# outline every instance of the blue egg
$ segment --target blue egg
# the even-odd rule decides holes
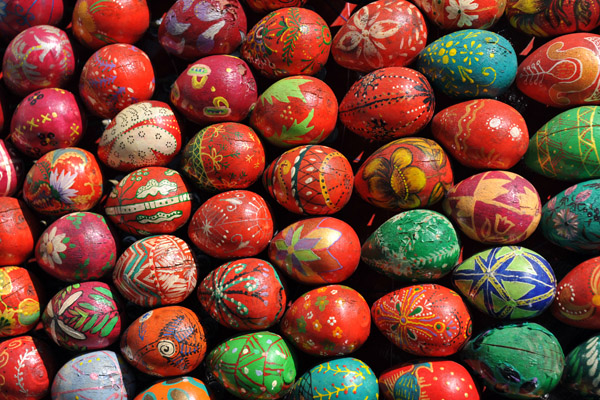
[[[317,398],[330,398],[338,400],[351,400],[355,399],[368,400],[376,400],[379,396],[379,390],[378,381],[376,376],[369,366],[360,360],[348,357],[328,361],[318,365],[309,370],[296,381],[291,390],[288,400],[314,399]]]
[[[518,65],[515,52],[511,44],[503,37],[490,31],[475,29],[467,29],[448,34],[429,44],[419,55],[416,68],[427,77],[434,89],[454,98],[466,99],[497,96],[506,90],[515,79]]]

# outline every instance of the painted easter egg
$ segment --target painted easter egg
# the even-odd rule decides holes
[[[384,336],[403,351],[420,356],[437,357],[449,356],[459,351],[470,338],[472,331],[472,321],[467,307],[459,295],[452,290],[438,284],[422,284],[405,287],[389,293],[375,301],[370,309],[374,323]]]
[[[120,345],[121,351],[126,360],[138,370],[148,375],[165,377],[176,376],[189,373],[198,367],[204,358],[206,351],[206,344],[204,329],[195,313],[190,309],[179,306],[168,306],[148,311],[133,322],[122,335]]]
[[[46,343],[30,336],[21,336],[0,342],[0,354],[2,354],[2,362],[0,366],[0,399],[5,400],[42,400],[50,394],[50,387],[57,368],[55,357],[50,348]]]
[[[549,392],[559,383],[565,362],[564,355],[560,344],[554,335],[544,327],[535,323],[526,322],[521,324],[505,325],[485,331],[470,341],[462,352],[461,357],[478,376],[483,379],[486,386],[493,391],[511,398],[520,399],[539,398]]]
[[[600,153],[596,144],[600,139],[600,129],[596,129],[596,125],[600,124],[600,106],[581,106],[562,112],[543,125],[530,140],[528,149],[524,159],[526,165],[534,171],[547,177],[560,180],[582,180],[600,178]]]
[[[304,145],[289,150],[285,152],[271,163],[265,170],[262,179],[263,184],[271,196],[282,206],[293,213],[308,215],[329,215],[339,211],[349,202],[353,188],[353,175],[351,165],[344,155],[338,151],[329,147],[320,145]]]
[[[11,143],[0,138],[0,197],[5,196],[13,196],[16,192],[22,182],[24,175],[24,162],[22,158]]]
[[[119,112],[111,121],[102,134],[98,146],[98,157],[103,163],[116,170],[129,172],[139,168],[154,166],[165,166],[175,157],[180,150],[182,145],[181,131],[177,119],[168,104],[158,101],[150,100],[136,103],[128,106]]]
[[[268,245],[273,235],[274,228],[272,215],[266,202],[259,194],[244,190],[233,190],[215,195],[202,204],[194,214],[188,227],[188,235],[191,241],[202,251],[210,256],[223,259],[230,258],[252,257],[263,251]]]
[[[482,312],[495,318],[506,319],[513,319],[532,318],[539,315],[551,305],[556,293],[556,280],[552,267],[544,257],[534,251],[518,246],[502,246],[477,253],[460,264],[452,273],[452,281],[454,285],[470,303]]]
[[[209,273],[200,284],[197,292],[198,298],[203,308],[217,321],[224,326],[238,330],[256,330],[267,329],[279,321],[284,312],[286,304],[286,295],[284,287],[274,267],[268,262],[255,258],[243,258],[222,265]]]
[[[379,378],[380,391],[384,400],[417,399],[455,399],[462,398],[470,400],[479,400],[479,395],[475,382],[465,367],[458,363],[450,360],[432,360],[419,362],[409,362],[389,369],[383,372]]]
[[[479,97],[495,97],[503,93],[514,81],[517,70],[517,60],[515,52],[510,42],[498,34],[484,30],[476,29],[465,29],[444,36],[429,44],[420,54],[417,61],[417,69],[425,75],[435,89],[453,98],[468,99]]]
[[[456,223],[462,232],[470,238],[482,243],[506,245],[519,243],[528,238],[536,229],[541,218],[541,201],[538,193],[534,186],[527,180],[519,175],[508,171],[490,171],[477,174],[463,180],[449,190],[443,203],[444,212]]]
[[[191,64],[181,73],[171,88],[170,97],[171,102],[185,117],[194,122],[203,125],[229,121],[238,122],[244,120],[251,110],[257,99],[257,88],[255,79],[249,67],[242,59],[228,55],[215,55],[202,58]]]
[[[371,368],[362,361],[355,358],[346,357],[331,360],[315,366],[303,374],[294,384],[288,397],[289,400],[293,400],[314,399],[325,393],[340,400],[351,400],[355,399],[368,400],[378,400],[379,390],[377,377]]]
[[[102,349],[114,343],[120,336],[122,329],[122,314],[120,300],[117,296],[116,291],[105,283],[97,281],[90,281],[70,285],[56,293],[47,305],[42,315],[45,331],[57,345],[67,350],[80,351]]]
[[[302,7],[308,0],[245,0],[245,2],[254,12],[259,13],[266,13],[278,9],[286,7]]]
[[[77,212],[65,215],[52,223],[45,229],[37,243],[35,249],[36,262],[44,271],[61,280],[71,282],[92,280],[100,278],[107,274],[114,266],[117,260],[117,254],[118,244],[103,215],[90,212]]]
[[[305,353],[317,356],[330,356],[347,355],[359,349],[369,337],[371,325],[371,318],[368,305],[360,293],[350,287],[341,285],[328,285],[317,288],[305,293],[293,302],[286,312],[280,324],[282,331],[288,340]]]
[[[248,126],[234,122],[212,124],[198,132],[186,145],[182,153],[181,164],[181,170],[199,189],[212,192],[235,189],[245,189],[258,181],[265,168],[265,150],[257,134]]]
[[[527,126],[524,118],[518,111],[509,105],[493,99],[477,99],[459,103],[446,108],[436,114],[432,119],[431,130],[435,139],[459,162],[466,167],[478,169],[509,169],[516,165],[525,154],[529,143],[529,136]]]
[[[561,3],[551,0],[534,1],[530,0],[507,0],[506,13],[507,19],[513,27],[527,34],[540,37],[557,36],[579,31],[591,31],[600,25],[600,2],[596,0],[571,0]]]
[[[596,257],[585,261],[577,265],[562,278],[558,285],[556,296],[555,300],[551,307],[552,314],[563,323],[580,328],[589,329],[600,329],[600,257]]]
[[[123,231],[132,234],[142,236],[148,236],[152,234],[166,234],[173,233],[187,222],[191,214],[191,196],[186,185],[178,171],[162,167],[148,167],[139,169],[128,174],[114,187],[105,203],[105,213],[116,226]]]
[[[344,221],[331,217],[316,217],[295,222],[278,232],[270,242],[268,254],[271,261],[288,276],[301,283],[309,285],[318,285],[339,283],[350,277],[355,271],[360,261],[360,241],[354,229]]]
[[[81,73],[79,83],[79,93],[87,109],[95,115],[105,118],[112,118],[129,105],[148,100],[152,97],[155,87],[155,80],[154,71],[150,59],[143,51],[132,45],[120,43],[108,45],[95,52],[86,62]]]
[[[26,176],[23,188],[23,197],[31,208],[44,215],[61,216],[72,212],[87,211],[93,208],[101,199],[103,187],[103,180],[100,168],[93,154],[83,149],[71,147],[51,151],[45,154],[31,167]]]
[[[555,196],[546,203],[542,209],[542,215],[540,225],[543,234],[546,239],[556,245],[575,252],[597,254],[600,250],[600,193],[600,179],[596,179],[577,184],[566,189]]]
[[[24,30],[33,26],[40,25],[58,25],[62,19],[64,10],[63,0],[6,0],[4,6],[2,15],[0,18],[0,35],[5,39],[9,40]]]
[[[434,141],[423,138],[413,137],[398,139],[387,144],[378,149],[364,162],[356,173],[354,184],[357,192],[362,199],[375,206],[390,210],[397,211],[430,206],[440,201],[453,184],[453,174],[449,160],[442,147]]]
[[[133,400],[170,400],[180,398],[191,400],[212,400],[206,386],[201,380],[189,376],[185,376],[161,381],[151,386],[137,395]]]
[[[414,3],[421,9],[428,19],[440,28],[444,30],[475,29],[487,29],[495,25],[503,15],[506,7],[506,0],[478,0],[477,2],[448,0],[441,1],[425,0],[415,0]]]
[[[109,350],[104,350],[85,353],[69,360],[59,369],[53,381],[51,389],[52,400],[78,400],[82,398],[90,400],[98,400],[113,399],[117,400],[131,398],[135,390],[135,378],[130,368],[118,354]]]
[[[410,2],[403,0],[378,0],[361,7],[339,30],[334,37],[331,52],[333,57],[337,63],[346,68],[362,72],[367,72],[386,67],[402,67],[411,63],[426,45],[428,33],[425,21],[420,11]]]
[[[599,363],[598,354],[600,351],[600,334],[592,337],[575,347],[567,356],[565,362],[565,366],[561,382],[566,387],[585,398],[592,398],[600,395],[600,386],[598,364]]]
[[[269,78],[280,78],[295,75],[315,75],[325,64],[329,56],[332,39],[330,30],[324,19],[314,11],[305,8],[293,7],[287,7],[273,11],[264,17],[251,28],[241,48],[241,55],[246,61],[263,75]]]
[[[136,241],[121,254],[113,271],[113,282],[121,294],[128,300],[138,305],[150,308],[179,303],[186,299],[194,290],[197,282],[197,266],[193,255],[188,245],[180,238],[170,235],[158,235]]]
[[[335,130],[338,111],[338,103],[334,92],[325,82],[310,76],[292,76],[280,80],[271,85],[258,99],[250,118],[250,124],[268,141],[275,146],[287,148],[305,144],[317,144],[325,140]]]
[[[49,151],[60,148],[73,147],[78,143],[84,132],[85,122],[74,95],[66,90],[55,88],[48,88],[35,91],[21,101],[17,107],[11,120],[10,134],[11,140],[18,149],[26,155],[33,158],[38,158]]]
[[[0,197],[0,266],[13,266],[21,264],[28,260],[33,254],[35,244],[42,230],[40,226],[39,219],[33,214],[22,200],[12,197]]]
[[[41,311],[40,304],[43,300],[43,289],[34,275],[24,268],[11,266],[9,267],[0,267],[0,338],[21,335],[33,329],[38,323]]]
[[[435,105],[434,93],[429,83],[423,74],[410,68],[400,67],[385,67],[372,72],[364,76],[352,85],[340,103],[339,112],[340,121],[352,132],[365,138],[380,141],[388,141],[417,133],[427,125],[433,116]]]
[[[187,60],[193,60],[213,54],[231,54],[237,49],[245,37],[247,30],[246,16],[239,0],[228,0],[224,1],[216,0],[196,0],[190,1],[178,0],[171,7],[163,18],[158,31],[159,42],[167,52]]]
[[[377,271],[390,277],[412,282],[429,281],[441,278],[450,272],[459,262],[461,248],[458,236],[450,221],[440,213],[429,210],[419,209],[406,211],[396,215],[386,221],[373,232],[362,246],[361,257],[362,261]]]
[[[518,65],[516,84],[519,90],[529,97],[537,101],[550,106],[563,108],[591,104],[600,104],[600,92],[597,88],[600,81],[600,35],[585,33],[575,33],[559,37],[546,43],[537,49]],[[596,12],[600,18],[600,1],[596,6]]]
[[[92,49],[98,49],[109,44],[119,43],[132,44],[138,41],[144,34],[150,25],[150,13],[146,0],[111,0],[105,1],[77,0],[73,10],[72,22],[74,36],[83,44]]]
[[[74,73],[75,67],[75,59],[72,47],[67,34],[61,29],[48,25],[38,25],[27,29],[18,34],[9,44],[4,54],[2,67],[3,73],[3,81],[12,93],[22,97],[38,89],[63,87],[68,83]]]
[[[297,367],[295,361],[285,340],[279,335],[266,331],[261,331],[237,336],[222,343],[210,352],[207,358],[207,368],[211,376],[224,386],[227,391],[237,397],[254,400],[268,400],[280,398],[288,392],[295,380]]]

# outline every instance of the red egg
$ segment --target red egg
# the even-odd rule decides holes
[[[24,30],[33,26],[40,25],[56,25],[62,20],[64,8],[63,0],[5,0],[3,8],[3,14],[0,20],[0,35],[5,39],[9,40]]]
[[[181,73],[171,88],[170,98],[172,103],[185,117],[198,124],[209,124],[228,121],[239,122],[245,119],[257,100],[257,89],[255,79],[248,65],[239,58],[227,55],[215,55],[203,58],[189,65],[186,70]]]
[[[525,154],[529,144],[529,135],[525,120],[519,112],[509,105],[493,99],[479,99],[462,102],[446,108],[435,115],[432,121],[431,129],[434,137],[455,159],[465,166],[478,169],[511,169]]]
[[[364,76],[352,85],[340,104],[339,115],[341,122],[352,132],[365,138],[380,141],[388,141],[417,133],[427,125],[433,116],[435,107],[434,92],[425,76],[413,69],[402,67],[385,67],[372,72]]]
[[[38,219],[29,209],[22,200],[11,197],[0,197],[0,266],[10,266],[22,264],[30,258],[33,254],[35,243],[41,231]]]
[[[36,245],[35,252],[36,262],[44,271],[61,280],[71,282],[92,280],[100,278],[108,273],[114,267],[117,257],[117,242],[103,216],[92,212],[78,212],[65,215],[49,225],[42,234]]]
[[[332,39],[330,30],[327,24],[320,15],[309,9],[294,7],[287,7],[273,11],[264,17],[250,29],[246,39],[241,48],[242,57],[263,75],[269,78],[279,78],[294,75],[315,75],[325,64],[329,56]]]
[[[281,8],[288,7],[302,7],[309,0],[246,0],[245,2],[254,12],[259,13],[264,13],[276,10]]]
[[[275,146],[287,148],[304,144],[316,144],[325,140],[335,129],[338,111],[338,102],[332,89],[324,82],[316,78],[308,76],[294,76],[281,79],[270,86],[259,98],[251,114],[250,123],[265,139]]]
[[[420,356],[435,357],[449,356],[458,352],[470,338],[472,331],[472,321],[467,307],[460,296],[452,290],[438,284],[423,284],[406,287],[389,293],[379,299],[372,305],[371,312],[374,323],[384,336],[401,349],[406,352]]]
[[[24,175],[24,162],[15,149],[10,143],[0,139],[0,196],[13,196],[22,182]]]
[[[304,352],[312,355],[329,356],[347,355],[359,349],[369,337],[371,324],[371,319],[368,305],[362,296],[355,290],[349,287],[340,285],[328,285],[309,291],[297,299],[287,310],[281,322],[281,328],[286,338]]]
[[[444,210],[458,226],[462,232],[472,239],[483,243],[505,245],[519,243],[528,238],[535,230],[540,222],[542,206],[538,192],[532,184],[520,175],[507,171],[490,171],[477,174],[465,179],[454,186],[449,190],[443,203]]]
[[[191,196],[185,183],[177,171],[162,167],[147,167],[132,172],[124,177],[112,190],[105,204],[105,213],[118,228],[125,232],[140,236],[148,236],[154,234],[171,234],[186,224],[191,214]]]
[[[59,216],[78,211],[88,211],[98,203],[102,195],[103,183],[101,171],[95,157],[89,152],[80,148],[70,147],[68,148],[54,150],[43,155],[31,168],[27,174],[23,188],[23,196],[28,205],[41,214]]]
[[[126,44],[114,44],[103,47],[94,53],[86,62],[81,73],[79,84],[79,93],[88,110],[94,114],[106,118],[113,118],[120,111],[132,104],[150,99],[154,93],[155,85],[154,71],[149,57],[141,50],[134,46]]]
[[[464,29],[480,29],[485,30],[491,27],[497,23],[503,15],[506,7],[506,0],[477,0],[477,2],[460,0],[415,0],[414,3],[420,8],[430,21],[443,30],[449,30],[454,31]]]
[[[209,273],[200,284],[197,292],[198,298],[203,308],[218,322],[226,327],[238,330],[262,330],[267,329],[279,321],[285,311],[286,303],[286,293],[283,285],[274,267],[268,262],[255,258],[243,258],[222,265]]]
[[[58,28],[48,25],[39,25],[27,29],[18,34],[9,44],[4,54],[2,67],[3,73],[3,80],[6,85],[14,94],[23,97],[32,92],[40,89],[65,86],[73,75],[75,67],[75,59],[69,38],[65,32]]]
[[[263,184],[278,203],[289,211],[299,214],[318,215],[328,215],[340,211],[349,201],[352,193],[353,185],[351,165],[343,154],[332,148],[320,145],[305,145],[288,150],[270,164],[266,169],[262,179]]]
[[[231,258],[252,257],[263,251],[268,245],[273,235],[273,219],[267,203],[260,195],[246,190],[233,190],[215,195],[202,204],[194,214],[188,227],[188,235],[192,242],[203,252],[213,257],[222,259]]]
[[[42,292],[42,288],[34,275],[24,268],[13,266],[0,268],[0,338],[21,335],[35,328],[39,320],[41,311],[39,303],[43,301]]]
[[[419,9],[409,2],[404,0],[378,0],[364,6],[352,14],[351,18],[343,25],[333,39],[332,54],[336,62],[342,66],[349,69],[363,72],[367,72],[386,67],[402,67],[411,63],[426,45],[428,35],[425,20]]]
[[[378,207],[390,210],[397,211],[430,206],[441,200],[453,183],[453,174],[449,160],[442,148],[433,140],[415,137],[399,139],[385,145],[374,152],[361,166],[356,174],[354,183],[356,190],[362,199]]]
[[[339,283],[350,277],[355,271],[360,261],[361,247],[360,240],[352,227],[343,221],[333,217],[318,217],[298,221],[281,230],[271,241],[269,247],[269,257],[271,261],[293,279],[303,284],[316,285]]]
[[[0,354],[2,354],[2,362],[0,362],[0,399],[5,400],[42,400],[50,394],[50,387],[57,368],[55,357],[50,348],[46,343],[30,336],[21,336],[0,342]]]
[[[597,330],[600,329],[600,257],[596,257],[579,264],[566,274],[558,284],[556,296],[551,308],[552,314],[560,321],[566,324],[580,328]]]
[[[122,335],[120,344],[121,352],[126,360],[137,369],[146,374],[163,377],[177,376],[189,373],[197,368],[204,358],[207,346],[203,327],[195,313],[190,309],[179,306],[168,306],[148,311],[132,323]]]
[[[133,44],[141,38],[149,27],[150,19],[150,13],[146,0],[105,0],[101,1],[87,0],[77,0],[73,12],[72,20],[74,36],[84,45],[92,49],[98,49],[108,44],[119,43]]]
[[[239,0],[178,0],[171,7],[163,18],[158,31],[158,39],[163,48],[170,53],[187,60],[193,60],[210,55],[219,54],[232,54],[242,42],[247,32],[247,25],[246,16]]]
[[[98,145],[98,158],[105,164],[116,170],[129,172],[143,167],[156,166],[165,166],[175,157],[180,150],[182,145],[181,131],[177,119],[168,104],[158,101],[150,100],[133,104],[120,111],[112,120],[103,132]]]
[[[70,92],[57,88],[49,88],[36,91],[21,101],[17,107],[11,120],[10,134],[11,140],[19,150],[28,156],[36,159],[47,152],[60,148],[73,147],[78,143],[84,132],[85,122],[74,95]]]
[[[265,164],[265,152],[262,144],[256,133],[248,126],[233,122],[227,122],[214,124],[203,129],[194,136],[186,145],[181,160],[181,170],[196,186],[202,190],[214,192],[223,190],[244,189],[255,183],[260,177],[264,170]]]

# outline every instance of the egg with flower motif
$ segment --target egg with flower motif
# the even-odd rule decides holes
[[[332,148],[320,145],[304,145],[288,150],[276,159],[266,168],[262,178],[263,184],[269,193],[281,206],[294,213],[307,215],[328,215],[340,211],[348,202],[352,194],[353,184],[353,177],[351,165],[343,154]]]
[[[415,355],[431,357],[440,357],[447,356],[457,353],[470,338],[472,331],[472,321],[467,306],[456,292],[443,286],[435,284],[419,284],[396,290],[385,295],[374,302],[371,308],[373,322],[385,337],[402,350]]]
[[[12,266],[8,267],[0,267],[0,322],[0,338],[21,335],[33,329],[38,322],[41,313],[40,304],[43,300],[43,288],[39,283],[36,277],[25,268]]]
[[[171,88],[170,97],[171,103],[188,119],[199,124],[213,124],[219,122],[239,122],[245,119],[254,105],[258,97],[256,82],[251,70],[242,59],[228,55],[215,55],[202,58],[189,65],[178,77]]]
[[[83,149],[70,147],[51,151],[43,155],[31,168],[26,176],[23,188],[23,196],[25,200],[35,211],[46,215],[61,216],[72,212],[87,211],[93,208],[101,199],[103,187],[103,180],[100,168],[93,154]]]
[[[363,72],[367,72],[386,67],[402,67],[411,63],[426,45],[428,34],[425,20],[419,9],[409,2],[404,0],[377,0],[362,7],[351,16],[334,37],[331,51],[333,57],[338,64],[349,69]]]
[[[180,398],[180,396],[188,400],[211,400],[209,392],[205,384],[201,380],[188,376],[180,377],[159,381],[137,395],[133,400],[171,400],[174,398]]]
[[[597,330],[600,329],[600,257],[595,257],[578,264],[561,279],[558,285],[556,296],[551,308],[552,314],[560,321],[566,324],[580,328]]]
[[[304,6],[307,2],[307,0],[246,0],[245,2],[254,12],[259,13],[266,13],[278,9],[286,7],[300,7]]]
[[[27,29],[18,34],[9,44],[4,54],[2,66],[3,74],[3,81],[12,93],[22,97],[38,89],[63,87],[68,83],[75,71],[75,58],[71,44],[67,35],[63,30],[49,25],[38,25]]]
[[[450,31],[454,31],[462,29],[487,29],[495,25],[503,15],[507,4],[507,0],[478,0],[475,2],[472,0],[446,0],[442,1],[426,0],[415,0],[414,2],[423,12],[430,21],[443,30]]]
[[[140,236],[147,236],[153,234],[166,234],[173,233],[187,222],[191,214],[191,196],[185,183],[177,171],[162,167],[148,167],[139,169],[128,174],[114,187],[105,203],[104,210],[109,219],[120,229],[128,233]]]
[[[246,61],[263,75],[272,79],[295,75],[315,75],[325,64],[329,56],[332,39],[329,27],[323,18],[315,12],[306,8],[294,7],[286,7],[271,12],[255,24],[250,30],[241,48],[241,55]]]
[[[90,281],[70,285],[56,293],[47,305],[42,315],[42,321],[46,332],[57,345],[65,349],[76,351],[82,351],[106,348],[115,342],[121,334],[123,321],[121,303],[115,290],[105,283],[97,281]]]
[[[327,285],[307,292],[294,301],[285,314],[281,321],[280,326],[286,338],[302,351],[311,355],[322,356],[347,355],[359,349],[365,342],[369,336],[371,327],[371,316],[369,312],[369,306],[360,293],[350,287],[341,285]]]
[[[195,0],[191,1],[185,0],[178,0],[171,7],[163,18],[158,31],[158,38],[161,45],[167,52],[187,60],[193,60],[213,54],[232,54],[242,42],[247,32],[247,25],[246,16],[239,0]]]
[[[567,356],[565,360],[565,368],[562,376],[561,383],[575,393],[580,395],[584,398],[590,398],[597,397],[600,393],[600,386],[598,365],[600,361],[598,357],[600,350],[600,335],[595,335],[575,347]]]
[[[397,211],[430,206],[440,201],[453,184],[453,174],[448,157],[440,145],[429,139],[412,137],[398,139],[379,148],[362,164],[356,174],[354,182],[357,192],[362,199],[375,206],[390,210]]]
[[[2,15],[0,18],[0,34],[4,39],[9,40],[24,30],[33,26],[40,25],[51,25],[55,26],[61,22],[63,16],[64,8],[63,0],[6,0],[4,6]]]
[[[36,241],[41,231],[39,220],[31,211],[22,200],[12,197],[0,197],[0,266],[14,266],[24,263],[33,253]]]
[[[24,162],[22,157],[18,153],[15,148],[10,142],[0,139],[0,196],[13,196],[16,192],[22,182],[24,175]]]
[[[243,258],[222,265],[209,273],[200,284],[197,292],[198,298],[203,308],[217,321],[226,327],[238,330],[258,330],[267,329],[279,321],[284,312],[286,304],[286,292],[277,272],[270,263],[256,258]]]
[[[506,245],[519,243],[531,236],[537,227],[541,218],[541,201],[538,193],[534,186],[527,180],[519,175],[508,171],[490,171],[477,174],[463,180],[449,190],[443,203],[444,212],[456,223],[462,232],[470,238],[482,243]]]

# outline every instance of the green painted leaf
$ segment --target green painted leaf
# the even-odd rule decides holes
[[[94,334],[100,331],[106,324],[109,318],[109,314],[105,314],[103,319],[97,324],[94,327],[90,332],[93,334]]]
[[[96,308],[91,304],[87,302],[81,302],[77,304],[79,305],[79,306],[85,309],[91,310],[95,310]]]
[[[314,109],[312,109],[306,118],[302,122],[298,123],[295,119],[293,123],[288,129],[284,124],[282,127],[281,136],[280,134],[281,139],[287,142],[301,141],[303,136],[304,136],[314,129],[314,126],[308,126],[312,121],[314,114]]]
[[[114,316],[104,327],[100,332],[100,337],[105,337],[109,336],[112,331],[119,320],[119,316]]]
[[[311,250],[296,250],[295,249],[294,254],[298,260],[303,261],[315,261],[320,260],[320,257],[317,255]]]
[[[282,251],[287,251],[288,249],[288,247],[284,240],[278,240],[276,241],[275,242],[275,246],[277,250]]]
[[[94,314],[90,319],[84,326],[82,330],[84,332],[88,331],[88,330],[94,326],[98,318],[98,314]]]
[[[299,87],[303,84],[312,81],[309,79],[295,78],[281,80],[272,85],[260,96],[261,103],[263,106],[265,100],[271,105],[273,105],[274,101],[273,99],[283,103],[289,103],[291,98],[297,98],[302,100],[305,104],[307,101],[303,93]]]
[[[103,287],[102,287],[99,286],[94,288],[96,291],[103,294],[107,297],[111,299],[113,298],[113,295],[111,291]]]
[[[100,303],[107,305],[112,305],[112,303],[107,299],[103,296],[95,294],[94,295],[93,293],[88,296]]]

